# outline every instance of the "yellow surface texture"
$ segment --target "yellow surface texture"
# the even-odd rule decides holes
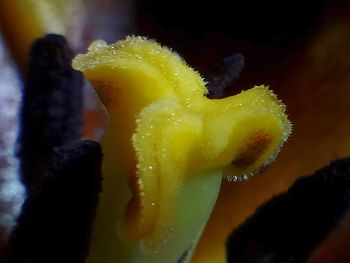
[[[291,132],[291,125],[284,113],[285,107],[267,87],[258,86],[234,96],[223,99],[211,100],[206,97],[207,90],[204,82],[198,73],[189,67],[179,55],[153,41],[140,37],[130,37],[111,46],[102,41],[96,41],[91,45],[87,54],[77,56],[73,62],[73,68],[82,71],[93,84],[110,118],[110,124],[102,141],[105,157],[103,165],[104,185],[100,202],[111,205],[117,210],[113,230],[120,223],[118,229],[120,237],[126,242],[134,243],[141,240],[145,252],[161,250],[163,242],[171,238],[173,222],[182,188],[188,179],[211,171],[222,170],[225,176],[247,177],[272,161]],[[99,229],[99,217],[106,217],[108,206],[98,215],[95,229]],[[104,225],[104,231],[96,230],[95,236],[103,236],[106,229]],[[184,213],[184,217],[197,216]]]

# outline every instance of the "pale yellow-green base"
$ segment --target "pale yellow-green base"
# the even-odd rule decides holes
[[[193,251],[212,211],[218,195],[222,179],[222,175],[220,171],[211,172],[206,175],[196,176],[185,183],[179,196],[179,200],[173,227],[174,229],[172,237],[161,247],[158,253],[154,254],[146,254],[142,253],[140,244],[132,246],[122,243],[115,234],[115,238],[112,242],[116,248],[104,250],[99,245],[99,251],[95,251],[92,246],[87,262],[92,263],[177,263],[180,257],[187,251],[187,256],[183,263],[189,262]],[[110,232],[115,228],[111,225]]]

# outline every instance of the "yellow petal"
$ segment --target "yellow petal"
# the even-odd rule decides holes
[[[215,174],[221,170],[228,176],[242,176],[257,172],[263,166],[271,162],[291,132],[291,126],[284,112],[285,107],[268,88],[260,86],[225,99],[211,100],[204,96],[207,92],[205,84],[199,74],[188,66],[177,54],[153,41],[138,37],[128,37],[127,39],[108,46],[102,41],[96,41],[91,45],[87,54],[77,56],[73,62],[73,67],[84,72],[85,76],[92,82],[110,117],[111,122],[102,141],[105,157],[103,165],[104,182],[94,232],[96,250],[101,250],[101,243],[112,243],[119,247],[120,242],[142,244],[143,252],[156,252],[181,231],[174,220],[199,216],[202,220],[206,220],[212,207],[211,202],[201,215],[190,214],[177,215],[184,204],[179,202],[187,192],[182,189],[194,179],[199,186],[210,173]],[[189,231],[189,239],[194,241],[199,234]],[[205,194],[201,188],[189,196]],[[217,189],[219,185],[216,180],[209,183]],[[118,228],[119,238],[110,230]],[[114,254],[111,247],[107,253]]]

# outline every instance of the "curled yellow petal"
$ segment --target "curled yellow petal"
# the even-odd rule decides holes
[[[206,97],[207,90],[204,82],[198,73],[189,67],[179,55],[153,41],[138,37],[130,37],[111,45],[98,40],[91,45],[87,54],[77,56],[73,62],[73,68],[82,71],[93,84],[110,117],[111,122],[102,140],[105,157],[103,165],[104,182],[93,236],[102,250],[102,243],[112,243],[109,250],[113,250],[113,243],[118,247],[118,242],[133,243],[141,243],[144,252],[156,252],[179,231],[174,220],[180,220],[177,211],[182,211],[180,201],[183,195],[187,195],[183,189],[186,185],[196,181],[198,185],[211,173],[222,171],[224,175],[239,178],[245,178],[273,160],[291,131],[291,125],[284,112],[286,108],[267,87],[259,86],[231,97],[211,100]],[[119,237],[116,242],[116,233],[110,233],[111,229],[118,229]],[[203,194],[203,188],[196,193],[191,195]],[[186,214],[181,216],[185,218],[196,215]],[[210,184],[220,187],[213,180]],[[103,262],[110,260],[105,256]],[[208,216],[201,216],[203,221]],[[192,240],[197,235],[192,233]]]

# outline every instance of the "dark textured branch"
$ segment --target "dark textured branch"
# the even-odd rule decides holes
[[[239,75],[243,68],[245,63],[245,60],[242,54],[237,53],[232,54],[232,55],[225,57],[221,65],[214,69],[211,75],[206,78],[208,82],[207,87],[209,92],[208,97],[214,99],[222,98],[225,92],[239,77]]]
[[[348,209],[350,204],[350,157],[332,163],[328,166],[318,171],[312,176],[304,177],[296,181],[294,185],[286,192],[275,197],[262,206],[243,224],[229,237],[227,244],[227,257],[229,263],[280,263],[298,263],[305,262],[312,252],[331,232],[338,224]]]
[[[21,112],[21,126],[19,138],[19,156],[21,160],[21,170],[23,182],[30,188],[34,185],[36,185],[46,166],[48,156],[53,148],[80,139],[80,133],[83,117],[83,103],[82,98],[83,78],[81,73],[72,69],[71,64],[73,53],[69,47],[64,37],[57,35],[50,34],[35,41],[31,49],[28,75],[23,94],[23,100]]]
[[[29,196],[24,205],[17,226],[11,236],[9,252],[9,263],[22,263],[26,262],[45,263],[75,263],[84,262],[84,258],[87,252],[91,230],[91,225],[94,218],[100,190],[102,177],[100,168],[102,159],[101,147],[97,142],[89,141],[81,141],[57,148],[53,151],[53,156],[39,191]]]

